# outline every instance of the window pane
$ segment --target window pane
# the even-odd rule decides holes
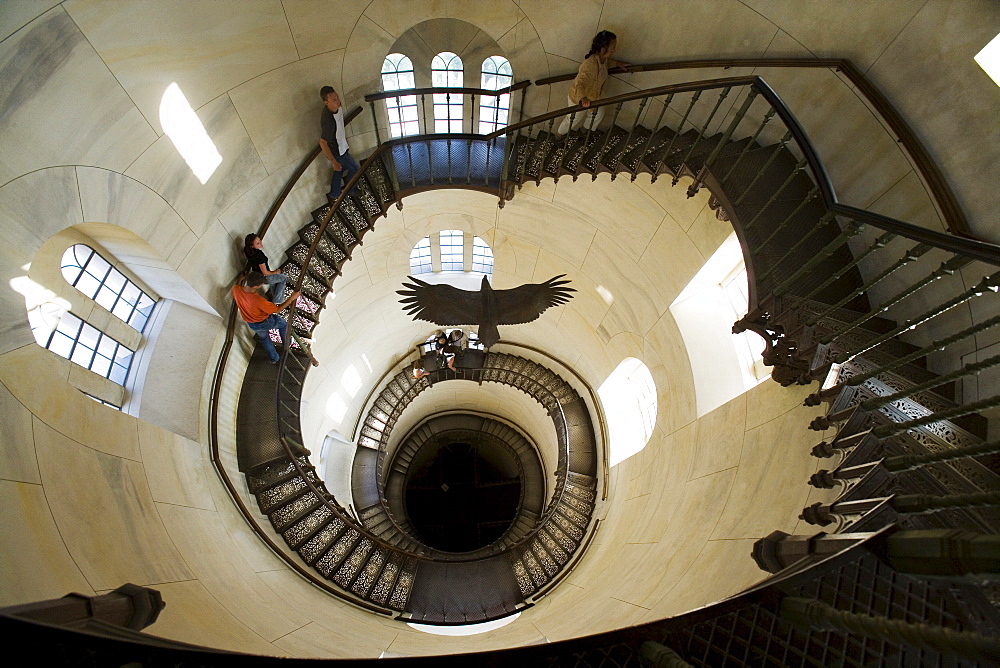
[[[406,121],[416,121],[418,117],[417,116],[417,106],[406,106],[401,108],[403,120]]]
[[[99,304],[107,310],[111,310],[115,303],[118,297],[118,293],[110,288],[108,285],[104,285],[94,299]]]
[[[134,307],[123,299],[120,299],[115,305],[112,311],[113,314],[127,323],[128,323]]]
[[[115,269],[112,269],[105,280],[105,285],[113,290],[117,293],[121,292],[127,280],[122,273]]]
[[[79,344],[96,351],[97,346],[102,334],[100,331],[87,323],[83,323],[78,339]]]
[[[132,306],[139,303],[150,308],[156,303],[134,283],[126,278],[121,272],[113,268],[108,261],[86,245],[76,244],[65,252],[63,258],[63,274],[69,281],[73,274],[72,263],[83,261],[85,270],[77,277],[76,286],[82,293],[124,321],[135,327],[132,315]],[[147,311],[136,329],[140,331],[149,315]]]
[[[92,371],[103,377],[107,377],[111,368],[112,360],[100,354],[94,356],[93,362],[90,367]]]
[[[122,291],[122,300],[131,305],[135,305],[140,297],[141,291],[134,283],[129,282]]]
[[[83,321],[71,313],[67,312],[62,315],[59,323],[56,329],[74,340],[76,339]]]
[[[99,280],[103,280],[112,266],[106,260],[95,252],[91,256],[90,260],[86,266],[86,271],[95,277]]]
[[[83,345],[78,341],[72,353],[71,361],[86,368],[90,368],[94,353],[93,349]]]
[[[62,333],[57,331],[53,335],[49,344],[48,349],[65,358],[69,358],[74,342],[73,338],[67,336]]]
[[[83,273],[79,278],[75,287],[86,296],[92,298],[96,295],[101,285],[100,281],[88,273]]]
[[[115,364],[111,368],[108,377],[111,381],[120,385],[124,385],[127,375],[128,368]]]

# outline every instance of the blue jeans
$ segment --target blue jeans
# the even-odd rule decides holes
[[[267,275],[264,278],[265,284],[270,286],[270,301],[275,304],[280,304],[283,300],[287,278],[286,274],[280,273]]]
[[[338,161],[343,168],[339,171],[334,170],[331,182],[330,190],[328,196],[333,200],[340,196],[343,184],[349,182],[360,169],[358,162],[352,157],[349,152],[336,156]],[[351,190],[350,194],[357,194],[357,186]]]
[[[248,323],[249,327],[255,332],[272,363],[278,362],[280,358],[269,336],[269,330],[278,329],[282,343],[286,342],[287,322],[282,318],[276,314],[272,314],[262,321],[257,323]]]

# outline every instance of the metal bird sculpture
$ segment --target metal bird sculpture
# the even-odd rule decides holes
[[[424,320],[442,326],[478,326],[478,338],[487,349],[500,339],[498,325],[516,325],[534,321],[548,308],[566,303],[576,289],[565,286],[571,282],[563,279],[564,273],[539,284],[525,284],[512,289],[493,290],[485,275],[479,291],[468,291],[444,284],[431,284],[408,275],[410,283],[403,283],[404,290],[396,291],[405,298],[400,300],[405,311],[416,320]]]

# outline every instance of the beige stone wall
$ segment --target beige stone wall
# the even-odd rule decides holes
[[[409,349],[425,330],[401,316],[392,293],[405,272],[405,253],[425,233],[454,226],[484,236],[495,249],[499,288],[567,272],[581,291],[569,306],[548,313],[510,338],[553,349],[595,388],[626,355],[648,364],[660,393],[657,429],[646,450],[613,469],[602,527],[586,559],[563,586],[507,628],[468,640],[432,637],[341,604],[294,575],[250,533],[210,466],[203,434],[196,441],[98,405],[69,385],[70,365],[34,345],[19,294],[0,290],[0,406],[4,426],[0,463],[3,574],[0,604],[108,590],[128,580],[161,589],[168,606],[152,633],[239,651],[298,656],[368,656],[451,652],[561,639],[683,611],[740,590],[761,576],[747,556],[753,540],[775,529],[805,532],[795,515],[815,499],[804,483],[817,464],[806,452],[822,436],[803,431],[812,412],[795,408],[803,392],[765,384],[696,421],[689,363],[667,308],[725,232],[699,198],[686,200],[659,183],[602,180],[597,184],[569,181],[526,188],[500,213],[491,199],[446,191],[409,199],[402,213],[394,211],[350,264],[321,330],[325,362],[308,386],[306,430],[318,438],[328,430],[321,407],[346,365],[365,351],[376,370]],[[228,312],[227,286],[241,263],[234,244],[257,225],[277,190],[316,140],[317,89],[328,82],[342,90],[349,109],[365,94],[389,47],[411,27],[430,18],[455,18],[475,25],[512,59],[516,80],[572,72],[599,27],[620,32],[620,58],[639,63],[679,58],[805,55],[849,57],[876,82],[915,127],[965,205],[975,232],[995,242],[994,202],[997,89],[971,58],[995,34],[1000,9],[994,2],[847,2],[812,10],[768,0],[670,4],[624,0],[485,2],[424,0],[413,2],[292,1],[185,3],[12,0],[0,6],[0,142],[5,148],[0,167],[0,281],[21,277],[43,243],[69,226],[104,222],[128,231],[156,253],[114,249],[138,277],[160,293],[209,315]],[[939,223],[911,166],[849,87],[830,73],[790,78],[787,72],[764,72],[814,134],[845,201],[932,227]],[[179,83],[224,157],[219,171],[203,186],[193,177],[159,124],[158,105],[165,86]],[[274,265],[322,196],[329,173],[318,163],[294,191],[265,241]],[[528,114],[563,106],[561,90],[537,91],[529,99]],[[375,143],[368,112],[348,132],[357,153]],[[638,75],[610,84],[609,93],[663,83],[668,79]],[[227,379],[223,417],[230,425],[239,385]],[[184,382],[204,393],[212,365]],[[231,432],[223,431],[223,459],[232,464]],[[248,339],[243,331],[236,347],[236,365]],[[850,146],[868,146],[860,163]],[[717,75],[692,70],[683,79]]]

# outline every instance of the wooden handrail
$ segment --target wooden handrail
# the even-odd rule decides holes
[[[609,69],[609,74],[616,74],[687,69],[750,67],[805,68],[833,68],[843,73],[886,122],[915,164],[921,176],[926,183],[943,217],[948,231],[955,235],[973,238],[967,219],[952,189],[914,131],[884,95],[848,58],[730,58],[724,59],[682,60],[630,66],[626,69],[618,67]],[[575,72],[536,80],[535,85],[542,86],[569,80],[575,78]]]
[[[440,94],[455,93],[497,97],[527,88],[532,82],[528,80],[523,80],[504,88],[493,90],[494,89],[447,87],[408,88],[369,94],[364,97],[365,102],[371,102],[383,99],[430,94]]]

